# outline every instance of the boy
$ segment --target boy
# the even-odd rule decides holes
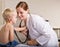
[[[18,44],[20,44],[18,42],[14,41],[14,29],[13,24],[16,23],[17,18],[15,17],[17,17],[17,13],[14,11],[10,9],[5,9],[2,16],[3,16],[4,19],[6,23],[4,25],[1,29],[0,32],[0,47],[13,47],[17,45]]]

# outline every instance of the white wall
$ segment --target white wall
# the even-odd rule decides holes
[[[23,0],[27,2],[30,8],[30,12],[36,14],[40,15],[44,18],[49,20],[50,24],[54,27],[60,27],[60,0]],[[20,0],[2,0],[2,5],[3,3],[2,8],[3,11],[5,8],[9,8],[9,7],[14,9],[16,5],[19,1],[22,1]],[[0,20],[2,20],[1,18]]]
[[[0,0],[0,25],[4,24],[3,23],[3,19],[1,13],[2,15],[2,0]]]
[[[27,0],[28,3],[30,7],[31,13],[39,14],[40,15],[46,19],[48,19],[52,26],[55,27],[60,27],[60,0],[28,0],[30,1]]]

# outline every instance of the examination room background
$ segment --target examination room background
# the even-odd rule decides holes
[[[0,28],[2,24],[3,26],[4,21],[2,17],[2,13],[5,8],[10,8],[15,9],[16,4],[20,1],[26,1],[28,3],[30,11],[30,13],[37,14],[41,16],[46,20],[48,20],[48,21],[51,25],[53,28],[59,28],[60,30],[60,0],[0,0]],[[56,34],[59,35],[60,38],[60,31]],[[17,24],[16,23],[16,25],[17,25]]]

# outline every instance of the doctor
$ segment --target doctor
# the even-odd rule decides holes
[[[26,2],[22,1],[18,3],[16,7],[17,14],[22,21],[23,19],[26,23],[26,25],[29,30],[29,34],[31,38],[32,39],[27,42],[29,44],[27,45],[35,46],[39,44],[39,46],[44,47],[58,47],[58,39],[56,34],[52,28],[49,24],[48,22],[47,22],[41,17],[37,15],[31,14],[29,12],[28,4]]]

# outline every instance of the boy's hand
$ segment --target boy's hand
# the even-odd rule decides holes
[[[38,44],[36,40],[32,39],[28,41],[27,44],[32,46],[36,46]]]

